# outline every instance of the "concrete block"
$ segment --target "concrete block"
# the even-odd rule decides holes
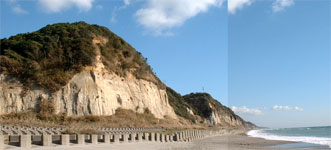
[[[76,140],[77,144],[82,145],[86,144],[85,143],[85,135],[83,134],[77,134],[76,137],[77,135]]]
[[[144,133],[144,137],[145,141],[149,141],[149,133]]]
[[[183,141],[184,137],[183,136],[183,132],[180,132],[179,135],[179,140],[182,141]]]
[[[119,143],[120,137],[120,135],[115,134],[114,137],[114,143]]]
[[[103,142],[108,144],[109,142],[110,144],[110,135],[109,134],[105,134],[104,136],[103,134]]]
[[[31,135],[20,135],[19,139],[19,143],[21,148],[30,148],[31,146]]]
[[[130,137],[131,142],[135,142],[136,140],[136,133],[132,133],[131,132]]]
[[[165,135],[165,140],[166,142],[170,142],[170,136],[169,135]]]
[[[92,144],[98,144],[98,135],[94,134],[91,135],[91,140],[90,140]]]
[[[150,141],[154,142],[155,140],[155,133],[151,133],[150,136]]]
[[[0,150],[3,150],[5,147],[4,141],[4,137],[1,133],[0,136]]]
[[[160,142],[160,133],[156,133],[156,140],[155,138],[156,142]]]
[[[129,138],[129,134],[124,134],[123,137],[123,142],[126,143],[127,143]]]
[[[138,133],[138,141],[141,142],[143,141],[143,133]]]
[[[52,144],[52,135],[43,134],[42,137],[42,145],[45,146],[51,146]]]
[[[61,145],[70,145],[70,136],[67,134],[62,134],[61,137]]]
[[[165,135],[164,134],[160,134],[160,140],[161,142],[165,142]]]
[[[180,141],[180,134],[179,133],[175,133],[174,141]]]

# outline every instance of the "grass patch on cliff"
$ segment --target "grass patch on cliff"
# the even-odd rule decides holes
[[[87,116],[68,116],[65,114],[54,114],[46,113],[48,117],[43,117],[39,113],[32,111],[23,112],[17,113],[12,113],[0,116],[0,123],[3,124],[21,125],[34,126],[60,127],[69,127],[65,133],[96,133],[100,132],[94,129],[100,127],[115,127],[121,128],[125,127],[136,128],[172,128],[179,128],[178,121],[167,117],[163,119],[158,119],[146,109],[145,113],[138,113],[131,110],[121,109],[117,109],[115,114],[110,116],[95,116],[91,115]]]

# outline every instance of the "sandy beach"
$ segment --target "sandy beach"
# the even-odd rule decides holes
[[[303,149],[308,150],[314,150],[318,149],[323,150],[330,149],[323,146],[309,147],[304,147],[291,148],[287,147],[286,148],[276,147],[269,147],[276,145],[293,143],[295,142],[284,141],[266,140],[261,138],[257,138],[249,137],[244,134],[236,134],[234,135],[228,135],[216,136],[203,139],[197,140],[190,142],[172,142],[168,143],[154,142],[143,142],[111,144],[106,144],[102,143],[95,145],[96,144],[78,145],[73,144],[70,146],[64,146],[56,145],[49,147],[33,145],[31,149],[42,150],[87,150],[107,150],[111,149],[122,150],[133,150],[131,149],[138,150],[224,150],[238,150],[257,149],[262,150],[260,149],[273,150],[282,150],[286,149],[295,150]],[[10,149],[21,149],[17,147],[16,148],[11,146]]]

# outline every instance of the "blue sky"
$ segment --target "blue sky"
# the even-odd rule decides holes
[[[1,38],[11,36],[19,33],[32,32],[46,25],[61,22],[67,22],[84,21],[91,24],[96,24],[108,27],[112,31],[122,37],[145,56],[148,58],[148,62],[159,77],[169,86],[182,94],[187,94],[193,92],[201,92],[204,87],[205,92],[209,92],[217,99],[223,103],[227,103],[226,94],[227,96],[227,25],[227,8],[219,5],[216,0],[212,3],[201,2],[197,1],[196,4],[189,6],[193,10],[179,17],[174,9],[173,17],[176,23],[162,23],[165,25],[159,25],[158,21],[151,22],[152,25],[146,26],[139,22],[139,18],[136,14],[140,10],[165,9],[158,6],[149,6],[153,3],[148,1],[141,2],[135,1],[130,1],[127,5],[123,0],[112,1],[104,0],[98,1],[86,0],[91,2],[91,6],[78,3],[70,3],[70,0],[60,0],[72,5],[69,7],[62,6],[51,0],[45,0],[54,5],[44,5],[39,1],[5,1],[1,0]],[[172,7],[176,5],[176,0],[163,4],[168,7]],[[14,8],[18,7],[24,11],[17,12]],[[182,8],[177,8],[179,9],[177,13],[181,13]],[[191,3],[187,0],[183,3]],[[197,5],[203,5],[202,9]],[[160,14],[165,13],[160,10]]]
[[[61,22],[69,22],[84,21],[88,23],[105,26],[126,40],[146,57],[156,73],[166,84],[182,94],[187,94],[191,92],[199,92],[203,89],[224,104],[228,106],[245,119],[262,126],[277,127],[310,126],[331,125],[330,78],[330,1],[270,0],[263,1],[251,0],[232,0],[228,1],[218,0],[94,0],[32,0],[28,1],[12,0],[1,0],[0,37],[7,38],[15,34],[35,31],[46,25]]]
[[[262,126],[277,127],[314,126],[330,125],[330,66],[330,1],[293,1],[293,3],[289,6],[280,11],[274,11],[272,7],[272,1],[259,1],[245,7],[229,17],[228,23],[229,45],[228,49],[229,53],[229,106],[241,106],[237,110],[243,112],[242,116]],[[250,115],[244,112],[250,112]]]

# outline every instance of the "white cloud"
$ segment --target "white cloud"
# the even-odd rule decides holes
[[[228,0],[228,12],[231,14],[235,14],[237,10],[242,9],[243,7],[251,5],[255,0]],[[294,0],[275,0],[273,3],[272,8],[274,12],[278,12],[283,10],[287,7],[294,5]]]
[[[130,3],[130,0],[124,0],[124,4],[127,5],[131,4]]]
[[[247,106],[239,107],[233,106],[231,107],[232,111],[234,111],[236,113],[240,114],[244,114],[257,115],[261,115],[262,113],[262,111],[258,109],[253,109],[245,107]]]
[[[299,111],[303,111],[303,109],[299,107],[295,106],[294,109],[294,110]]]
[[[25,14],[29,13],[25,10],[19,5],[14,5],[16,6],[12,7],[12,11],[17,14]]]
[[[288,111],[292,110],[297,111],[303,111],[303,109],[297,106],[293,107],[289,106],[283,106],[275,105],[274,107],[273,105],[273,110],[284,110]]]
[[[211,6],[219,7],[223,4],[223,0],[147,0],[147,3],[145,7],[138,10],[135,15],[138,23],[142,25],[149,31],[150,31],[156,35],[164,35],[164,33],[168,33],[171,28],[181,26],[187,20],[195,16],[200,13],[206,12]]]
[[[288,106],[280,106],[277,105],[273,106],[273,109],[276,110],[290,110],[290,107]]]
[[[115,7],[112,12],[111,17],[111,23],[116,23],[117,21],[117,14],[118,12],[123,10],[127,8],[131,3],[131,1],[129,0],[124,0],[123,3],[124,1],[124,5],[119,7]]]
[[[294,0],[275,0],[275,2],[273,4],[272,8],[274,12],[278,12],[283,10],[287,7],[294,5]]]
[[[38,2],[40,5],[45,11],[53,13],[62,11],[63,10],[68,9],[75,6],[76,7],[81,11],[87,11],[91,9],[92,8],[92,4],[94,0],[39,0]]]
[[[235,13],[238,9],[242,9],[244,6],[248,6],[252,4],[254,0],[228,0],[228,12],[231,14],[235,14]]]
[[[17,0],[7,0],[7,1],[9,4],[13,12],[17,14],[28,14],[28,11],[24,10],[17,2]]]
[[[117,22],[117,19],[116,18],[118,9],[116,7],[112,12],[111,19],[111,23],[113,23]]]

